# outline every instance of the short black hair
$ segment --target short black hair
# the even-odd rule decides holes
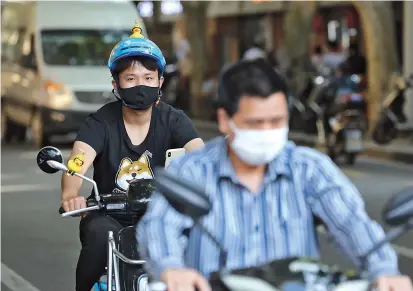
[[[155,60],[149,57],[141,56],[131,56],[133,57],[128,57],[120,60],[115,63],[113,68],[111,72],[114,77],[118,77],[120,73],[124,72],[126,70],[131,67],[133,63],[138,62],[140,63],[148,70],[156,72],[157,70],[159,71],[158,65],[157,64]]]
[[[280,73],[273,69],[273,68],[267,61],[260,59],[255,60],[242,60],[227,68],[220,74],[219,85],[218,107],[224,109],[230,117],[237,112],[241,97],[246,95],[263,98],[267,98],[271,95],[278,92],[284,93],[287,99],[288,92],[287,87],[287,83]]]

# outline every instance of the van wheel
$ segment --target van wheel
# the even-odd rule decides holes
[[[2,109],[1,118],[1,139],[5,144],[9,144],[12,140],[13,136],[11,126],[11,121],[6,115]]]
[[[26,127],[23,126],[18,124],[9,118],[3,109],[1,113],[1,140],[6,144],[10,144],[12,141],[14,136],[16,136],[18,142],[23,142],[25,141],[26,131]],[[2,104],[2,108],[4,108],[4,104]]]
[[[32,120],[32,128],[31,126],[34,143],[35,148],[41,148],[47,145],[48,145],[50,137],[44,133],[44,123],[42,119],[41,112],[37,111],[34,116]]]

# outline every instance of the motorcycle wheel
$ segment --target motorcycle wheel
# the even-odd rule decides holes
[[[356,158],[356,154],[354,153],[348,153],[346,156],[346,161],[348,165],[354,165],[355,163]]]

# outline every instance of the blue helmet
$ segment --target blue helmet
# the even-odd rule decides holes
[[[128,38],[121,41],[113,48],[108,61],[108,67],[110,71],[113,71],[116,62],[127,57],[140,56],[151,58],[156,61],[158,67],[159,75],[162,76],[164,72],[166,61],[161,51],[157,45],[149,39],[145,39],[143,35],[141,34],[142,30],[136,23],[132,30],[133,34]]]

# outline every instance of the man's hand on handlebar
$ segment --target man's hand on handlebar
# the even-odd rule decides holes
[[[84,208],[86,208],[86,201],[85,197],[81,196],[72,196],[67,198],[62,201],[62,206],[66,213],[67,212],[72,211]]]
[[[385,276],[379,278],[374,286],[375,290],[380,291],[408,291],[413,290],[412,282],[411,282],[410,278],[406,276],[402,276],[386,277]]]
[[[170,291],[211,291],[211,289],[208,282],[201,274],[194,270],[190,269],[169,269],[163,272],[161,276],[161,280],[167,284],[167,290]]]

